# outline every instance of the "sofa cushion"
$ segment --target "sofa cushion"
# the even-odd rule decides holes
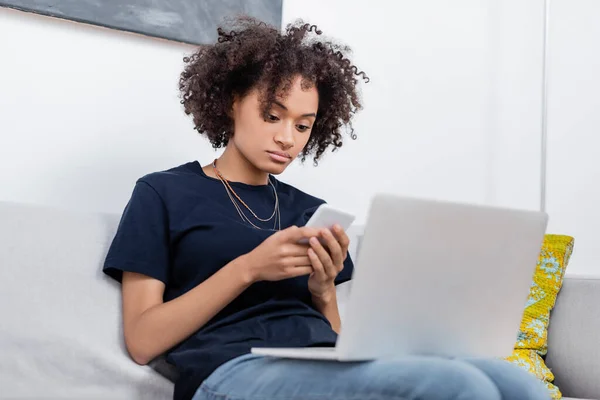
[[[3,310],[0,328],[0,385],[3,397],[14,398],[109,399],[167,399],[172,397],[172,383],[150,368],[137,365],[128,356],[122,339],[120,291],[119,285],[101,273],[101,266],[109,244],[118,223],[118,215],[81,214],[28,205],[0,202],[0,293]]]

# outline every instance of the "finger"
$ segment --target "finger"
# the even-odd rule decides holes
[[[311,237],[317,236],[319,232],[319,230],[320,229],[303,226],[305,227],[297,228],[299,229],[295,232],[296,238],[295,236],[296,241],[303,239],[308,239]]]
[[[307,252],[307,250],[311,247],[307,244],[290,244],[285,247],[285,249],[283,253],[284,256],[289,256],[293,257],[298,256],[306,256]]]
[[[311,261],[309,257],[310,256],[305,255],[300,256],[292,257],[287,262],[287,266],[290,267],[302,267],[309,266],[311,265]],[[306,254],[306,249],[304,253],[305,254]]]
[[[338,224],[334,225],[332,230],[334,235],[340,244],[341,249],[342,253],[342,260],[345,261],[348,255],[348,249],[350,244],[350,240],[348,236],[344,230]],[[340,267],[343,268],[343,266]]]
[[[295,244],[307,244],[307,241],[310,237],[318,235],[318,229],[305,227],[300,228],[296,226],[292,226],[282,231],[280,237],[283,242]],[[299,243],[303,240],[304,238],[304,243]]]
[[[336,224],[333,228],[333,232],[336,238],[340,244],[343,253],[346,253],[348,250],[350,242],[350,240],[348,236],[341,226]]]
[[[324,272],[329,276],[336,276],[337,274],[335,267],[331,258],[327,251],[316,237],[310,238],[310,244],[313,251],[315,252],[323,266]]]
[[[332,261],[335,266],[340,265],[343,261],[343,256],[341,247],[335,236],[333,234],[329,229],[325,229],[321,231],[321,236],[324,240],[329,251]]]
[[[313,268],[315,274],[319,280],[325,280],[327,277],[323,264],[319,258],[319,257],[313,249],[309,249],[308,252],[308,257]]]
[[[287,278],[292,278],[307,275],[311,275],[309,274],[313,273],[313,268],[310,266],[304,266],[302,267],[293,267],[289,268],[286,270],[286,274]]]
[[[289,241],[290,239],[295,237],[298,235],[299,229],[296,225],[293,225],[277,233],[280,234],[280,238],[285,241]]]

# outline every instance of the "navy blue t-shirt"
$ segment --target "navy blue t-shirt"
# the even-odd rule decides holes
[[[168,170],[148,174],[137,181],[130,199],[125,208],[105,261],[103,271],[120,282],[123,271],[137,272],[159,280],[165,284],[164,302],[175,299],[203,282],[232,260],[252,250],[273,233],[273,221],[262,223],[253,222],[265,230],[256,229],[242,220],[227,194],[221,181],[206,175],[196,160]],[[177,368],[179,377],[175,384],[174,400],[191,399],[200,384],[218,367],[229,360],[250,352],[251,347],[287,347],[334,346],[337,336],[328,321],[312,304],[307,284],[308,276],[274,282],[259,282],[252,285],[194,334],[167,352],[167,361]],[[323,201],[271,177],[279,198],[282,229],[294,225],[303,226]],[[232,181],[231,185],[244,202],[261,218],[270,217],[274,206],[274,192],[270,185],[254,186]],[[336,285],[351,279],[354,264],[348,256],[343,270],[336,279]]]

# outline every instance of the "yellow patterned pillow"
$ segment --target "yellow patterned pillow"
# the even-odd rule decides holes
[[[549,368],[545,365],[543,357],[547,354],[547,335],[550,315],[563,282],[564,274],[573,250],[574,241],[573,237],[562,235],[553,235],[547,234],[544,239],[531,286],[530,291],[513,354],[507,359],[532,373],[545,382],[554,399],[560,399],[562,396],[558,388],[552,384],[554,377]]]

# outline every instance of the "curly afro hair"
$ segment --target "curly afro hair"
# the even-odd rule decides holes
[[[214,45],[201,45],[194,54],[184,58],[185,67],[179,81],[181,100],[187,115],[192,115],[195,130],[207,136],[212,145],[216,149],[227,145],[233,133],[233,123],[230,114],[234,96],[243,97],[252,89],[257,87],[261,89],[261,105],[265,120],[276,96],[286,96],[295,77],[299,75],[303,78],[302,86],[306,87],[316,86],[319,96],[319,109],[308,143],[300,154],[301,161],[313,154],[315,164],[328,147],[333,145],[333,151],[342,146],[341,127],[348,126],[351,138],[356,139],[351,123],[354,113],[362,107],[357,89],[358,77],[368,82],[369,78],[348,60],[345,54],[350,51],[348,47],[318,38],[323,33],[314,25],[306,24],[300,20],[293,24],[289,24],[284,32],[251,17],[243,16],[230,21],[225,27],[218,27],[218,40]]]

